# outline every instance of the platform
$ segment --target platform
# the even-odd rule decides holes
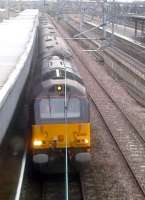
[[[141,42],[137,40],[138,39],[134,37],[134,29],[130,27],[126,27],[122,25],[115,24],[114,27],[114,35],[118,37],[128,41],[137,45],[143,48],[145,48],[145,47],[144,43]],[[105,29],[105,31],[111,34],[112,33],[111,24],[109,24]],[[97,24],[93,22],[85,21],[86,24],[90,25],[95,27],[95,25],[97,29],[98,28],[98,24]],[[137,32],[141,34],[141,31],[139,31]],[[103,29],[101,26],[100,29]]]
[[[16,17],[8,20],[4,20],[0,25],[0,83],[0,144],[6,132],[11,120],[22,91],[29,73],[31,67],[31,63],[34,52],[35,44],[37,36],[37,30],[39,22],[38,23],[39,10],[29,9],[22,12]]]

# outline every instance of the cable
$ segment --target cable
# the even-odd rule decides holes
[[[69,185],[68,180],[68,151],[67,144],[68,146],[67,135],[67,106],[68,108],[67,103],[67,93],[66,95],[67,91],[67,87],[66,89],[67,83],[66,71],[66,67],[64,64],[65,68],[65,106],[64,104],[65,108],[64,106],[65,110],[65,198],[66,200],[70,199],[67,197],[69,197],[68,186]]]

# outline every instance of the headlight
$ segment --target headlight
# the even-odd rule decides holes
[[[90,142],[88,141],[90,140],[86,139],[84,140],[85,144],[88,144]]]
[[[41,140],[34,140],[33,143],[34,146],[41,146],[43,144]]]
[[[61,91],[62,89],[61,85],[60,87],[59,85],[57,88],[58,91]]]
[[[62,91],[62,86],[61,85],[57,85],[56,88],[57,91],[60,92]]]

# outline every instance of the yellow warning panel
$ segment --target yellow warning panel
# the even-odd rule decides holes
[[[66,144],[66,135],[67,137],[67,147],[70,148],[83,148],[81,147],[89,148],[90,146],[90,123],[70,123],[66,124],[62,123],[63,124],[51,124],[33,125],[32,128],[32,148],[35,149],[56,148],[65,148]]]

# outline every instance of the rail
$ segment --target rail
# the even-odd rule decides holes
[[[23,156],[21,166],[19,178],[17,187],[15,196],[14,200],[20,200],[22,186],[24,177],[25,169],[26,165],[27,153],[27,148],[26,146]]]

